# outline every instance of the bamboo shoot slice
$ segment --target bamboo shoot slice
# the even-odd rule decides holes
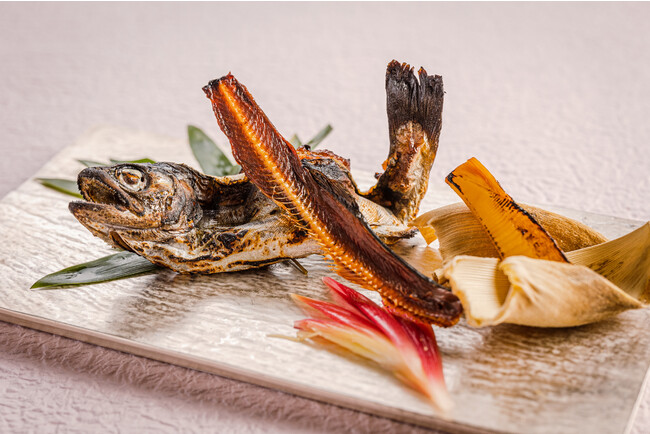
[[[447,176],[447,182],[463,200],[478,219],[487,232],[501,258],[520,255],[534,258],[545,259],[563,262],[568,262],[564,254],[553,239],[539,223],[507,194],[488,170],[476,159],[476,158],[472,158],[459,166]]]
[[[513,256],[501,262],[496,258],[484,258],[459,255],[437,272],[462,302],[467,320],[471,326],[480,327],[505,323],[544,327],[564,327],[575,326],[597,321],[613,316],[625,310],[642,307],[650,301],[650,221],[632,232],[609,242],[568,253],[571,264]]]
[[[495,258],[482,258],[466,256],[458,256],[445,266],[443,273],[450,283],[453,291],[463,303],[468,324],[475,327],[480,327],[507,323],[539,327],[573,327],[606,319],[629,309],[642,308],[643,304],[594,271],[581,265],[529,258],[524,256],[512,256],[500,262]]]
[[[446,262],[458,255],[466,255],[484,257],[500,257],[484,227],[464,203],[456,203],[432,210],[421,215],[410,223],[419,229],[428,244],[437,238],[439,242],[439,248],[442,258]],[[601,234],[580,222],[540,208],[524,204],[519,204],[523,209],[535,218],[554,240],[564,253],[607,242],[606,238]]]
[[[606,243],[566,253],[572,263],[584,265],[602,275],[634,298],[638,299],[645,303],[650,303],[650,221],[626,235]]]

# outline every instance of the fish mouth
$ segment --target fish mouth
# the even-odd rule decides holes
[[[84,199],[89,202],[113,206],[119,211],[127,210],[136,215],[141,216],[145,213],[144,207],[120,186],[118,182],[111,175],[108,168],[95,167],[91,167],[85,169],[79,173],[77,181],[79,189]]]
[[[158,225],[146,217],[144,206],[135,198],[121,188],[111,175],[109,168],[91,167],[83,170],[78,176],[77,180],[79,189],[85,201],[74,201],[69,204],[69,210],[84,226],[102,224],[114,227],[133,229],[150,228]]]

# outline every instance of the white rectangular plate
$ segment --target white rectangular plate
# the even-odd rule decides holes
[[[181,276],[170,271],[91,286],[51,290],[28,290],[33,282],[48,273],[111,253],[109,248],[83,228],[66,209],[70,198],[29,181],[0,201],[0,277],[0,319],[128,352],[261,385],[403,421],[457,431],[480,432],[488,431],[542,433],[623,432],[629,422],[650,361],[649,313],[646,309],[625,313],[612,320],[573,329],[548,330],[506,325],[478,330],[463,325],[436,331],[443,358],[445,375],[456,406],[447,420],[440,418],[422,398],[376,366],[347,353],[277,338],[269,335],[295,336],[292,322],[303,317],[289,297],[290,292],[323,299],[326,292],[320,277],[333,274],[319,255],[300,260],[310,274],[306,276],[285,263],[258,270],[209,276]],[[99,128],[90,132],[51,160],[36,176],[43,177],[65,177],[73,179],[82,167],[74,159],[104,160],[149,157],[160,161],[193,162],[188,146],[182,141],[114,128]],[[571,215],[613,238],[637,228],[641,223],[573,211]],[[417,241],[398,245],[399,253],[435,268],[438,259],[437,251]],[[420,209],[426,210],[459,200],[441,186],[434,186]]]

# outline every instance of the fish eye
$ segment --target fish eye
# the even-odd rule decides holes
[[[146,181],[144,173],[139,170],[131,168],[123,168],[118,171],[117,176],[119,181],[125,188],[134,192],[140,191],[144,189],[146,185]]]

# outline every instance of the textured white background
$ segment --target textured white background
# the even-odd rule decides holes
[[[387,132],[383,83],[386,62],[395,58],[444,76],[446,92],[443,133],[432,181],[438,183],[446,173],[471,156],[478,156],[514,197],[524,202],[545,203],[644,220],[650,219],[650,4],[240,4],[4,4],[0,4],[0,197],[30,177],[45,161],[93,125],[112,123],[182,138],[188,123],[197,124],[224,143],[201,87],[210,80],[231,71],[248,87],[280,131],[308,138],[329,121],[335,128],[326,146],[348,157],[358,169],[377,170],[387,151]],[[47,431],[135,431],[314,432],[346,430],[389,432],[414,428],[358,413],[8,325],[0,324],[0,431],[30,432],[41,426]],[[647,431],[650,417],[645,407],[634,428],[638,432]]]

